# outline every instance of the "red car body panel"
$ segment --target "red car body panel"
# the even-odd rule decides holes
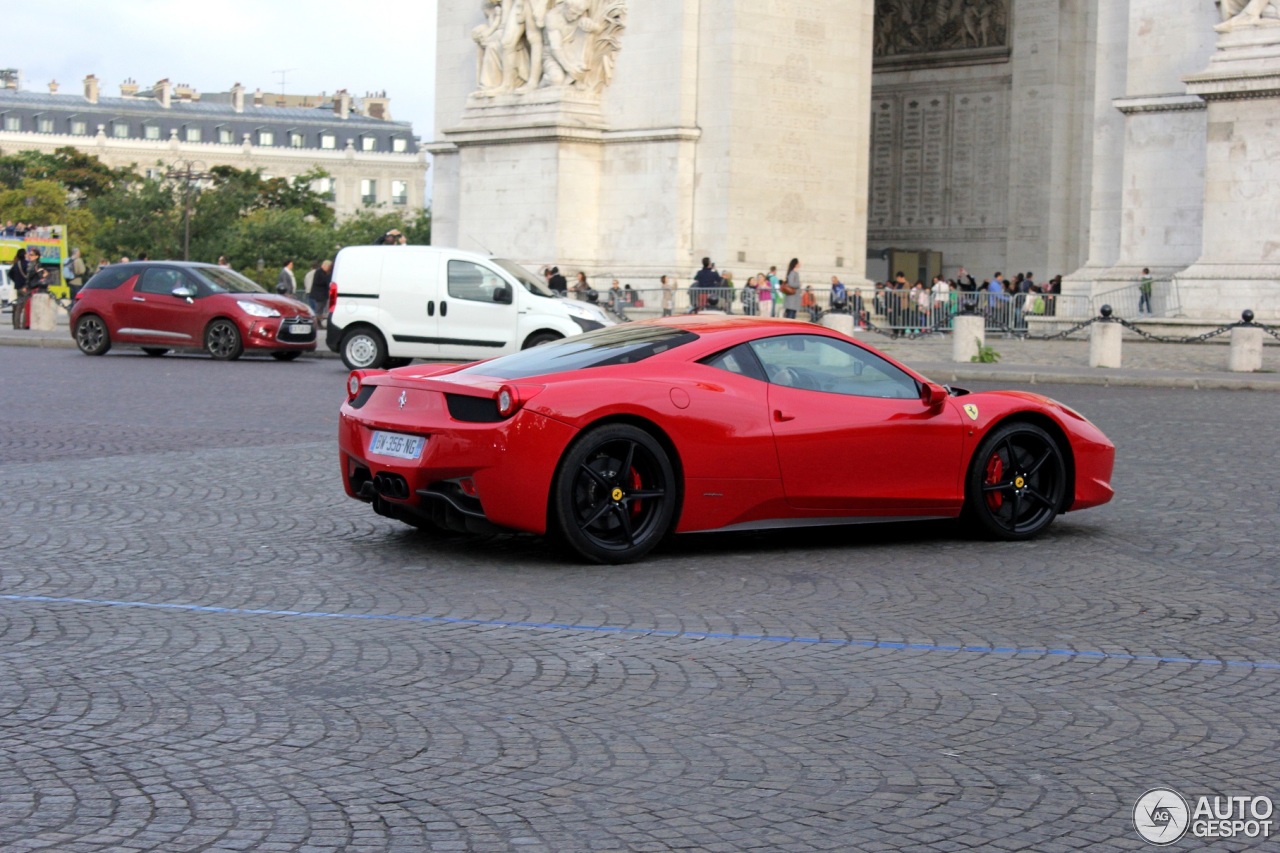
[[[437,483],[469,478],[485,518],[497,526],[541,534],[547,531],[549,501],[558,465],[576,436],[600,422],[621,421],[645,425],[667,446],[682,489],[675,533],[843,520],[958,516],[964,504],[965,480],[973,455],[987,433],[1011,417],[1033,421],[1061,437],[1073,476],[1069,510],[1082,509],[1109,501],[1114,447],[1089,421],[1047,397],[1017,392],[987,392],[948,397],[933,407],[923,400],[862,397],[779,385],[702,364],[698,361],[752,339],[792,334],[821,335],[854,344],[883,358],[923,384],[929,380],[866,345],[825,328],[795,321],[735,318],[688,317],[647,322],[692,330],[699,339],[631,364],[597,367],[508,382],[484,375],[482,364],[461,375],[455,365],[416,365],[389,371],[357,371],[369,399],[360,408],[342,405],[339,442],[346,492],[361,499],[359,484],[374,474],[405,476],[410,488],[404,506],[417,505],[416,492]],[[515,388],[525,404],[509,418],[489,423],[464,422],[451,417],[445,394],[494,400],[503,386]],[[427,437],[421,459],[409,461],[369,453],[375,429]]]
[[[236,323],[245,351],[315,351],[317,342],[315,319],[308,306],[285,296],[266,293],[212,293],[187,300],[168,293],[155,293],[142,290],[141,278],[146,269],[159,267],[181,273],[183,266],[154,263],[138,265],[138,272],[111,289],[86,288],[80,291],[72,307],[69,325],[73,335],[79,318],[89,312],[102,318],[113,343],[168,348],[203,348],[206,328],[216,319],[224,318]],[[281,327],[289,319],[306,319],[313,331],[308,341],[281,340]],[[246,313],[238,303],[248,301],[276,310],[278,317],[258,317]]]

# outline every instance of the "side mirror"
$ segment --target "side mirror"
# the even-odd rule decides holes
[[[921,399],[928,408],[936,408],[942,405],[949,396],[947,389],[940,385],[933,383],[927,383],[922,387],[921,394]]]
[[[187,285],[179,285],[174,287],[171,292],[173,296],[184,299],[191,299],[195,297],[196,293],[195,289]]]
[[[504,286],[493,291],[493,302],[503,304],[512,304],[513,298],[512,290],[510,286]]]

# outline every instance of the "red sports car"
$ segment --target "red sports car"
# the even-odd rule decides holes
[[[720,531],[966,516],[992,537],[1023,540],[1045,529],[1058,514],[1110,501],[1114,445],[1082,415],[1044,396],[1013,391],[970,393],[937,385],[863,344],[828,329],[800,321],[694,316],[623,324],[467,366],[422,364],[386,371],[354,371],[340,417],[339,448],[345,490],[381,514],[421,527],[473,531],[505,529],[557,536],[589,561],[620,563],[639,559],[672,532]]]
[[[203,349],[218,360],[237,360],[245,351],[268,352],[279,360],[294,360],[303,352],[316,350],[316,319],[308,306],[292,298],[269,293],[249,279],[229,269],[208,264],[166,261],[117,264],[98,271],[78,294],[70,315],[71,333],[82,353],[101,356],[115,344],[139,345],[147,355],[162,356],[172,349]]]

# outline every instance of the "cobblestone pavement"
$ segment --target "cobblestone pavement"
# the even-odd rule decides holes
[[[577,565],[532,538],[422,538],[342,496],[333,437],[344,372],[335,361],[215,363],[203,358],[84,357],[72,351],[6,349],[0,418],[0,850],[488,851],[703,850],[1135,850],[1143,847],[1129,820],[1134,801],[1148,788],[1280,798],[1276,701],[1280,672],[1277,424],[1273,394],[1068,386],[1051,392],[1090,415],[1120,446],[1114,504],[1060,519],[1046,538],[1016,545],[972,540],[948,524],[680,538],[640,565],[614,569]],[[1245,849],[1247,841],[1220,841],[1211,850]]]

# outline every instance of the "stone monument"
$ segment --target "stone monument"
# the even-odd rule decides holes
[[[569,273],[608,274],[641,287],[654,285],[663,273],[687,280],[704,254],[741,279],[798,256],[815,282],[837,273],[852,287],[864,284],[873,0],[451,0],[439,3],[438,84],[434,175],[433,226],[435,242],[504,255],[534,267],[554,263]]]
[[[1188,91],[1207,102],[1207,149],[1205,176],[1203,252],[1195,264],[1177,275],[1184,311],[1190,315],[1235,319],[1243,309],[1252,309],[1264,322],[1280,319],[1280,61],[1280,8],[1275,0],[1222,0],[1216,49],[1205,71],[1185,77]]]

